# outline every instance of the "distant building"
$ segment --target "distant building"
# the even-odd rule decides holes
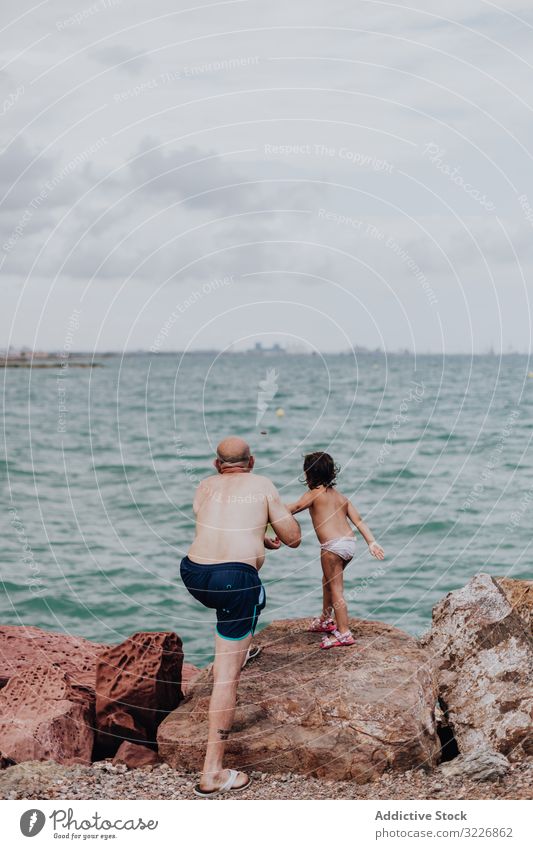
[[[265,347],[262,342],[259,341],[255,343],[253,350],[258,353],[285,353],[285,349],[278,343],[274,343],[271,347]]]

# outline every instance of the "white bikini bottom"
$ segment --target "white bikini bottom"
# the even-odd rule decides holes
[[[339,556],[343,561],[348,562],[352,559],[355,553],[355,537],[341,537],[333,539],[327,541],[320,546],[321,550],[329,551]]]

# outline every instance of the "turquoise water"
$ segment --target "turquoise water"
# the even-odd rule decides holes
[[[196,604],[180,583],[178,565],[193,536],[192,499],[196,482],[211,470],[213,447],[224,434],[238,433],[250,441],[257,457],[256,470],[272,477],[287,501],[299,495],[302,454],[310,450],[329,450],[342,467],[338,487],[352,498],[386,550],[385,565],[371,558],[362,540],[345,576],[351,614],[383,620],[418,635],[428,627],[432,605],[448,591],[462,585],[477,571],[531,578],[531,522],[533,511],[533,460],[531,446],[533,387],[527,357],[391,356],[366,354],[330,356],[203,354],[100,358],[103,369],[4,370],[5,425],[1,475],[3,507],[1,623],[31,624],[115,643],[137,630],[175,629],[183,638],[188,659],[202,665],[212,657],[213,615]],[[315,614],[320,610],[320,569],[317,544],[307,514],[301,520],[304,536],[300,549],[270,552],[261,573],[268,599],[260,627],[274,619]],[[256,425],[259,381],[278,389]]]

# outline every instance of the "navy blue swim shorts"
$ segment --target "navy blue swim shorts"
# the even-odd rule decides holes
[[[249,564],[238,562],[225,562],[217,564],[197,564],[186,556],[181,560],[180,573],[184,584],[193,597],[205,606],[217,610],[217,633],[223,638],[229,640],[240,640],[254,633],[261,610],[265,607],[266,599],[265,591],[256,569]]]

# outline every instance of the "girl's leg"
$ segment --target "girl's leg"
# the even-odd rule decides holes
[[[344,563],[339,556],[327,551],[322,551],[321,558],[323,572],[330,592],[338,630],[342,633],[349,631],[349,624],[347,608],[343,593],[343,581]]]
[[[325,574],[324,573],[322,577],[323,597],[323,606],[322,619],[325,620],[333,617],[333,602],[332,602],[330,586]]]

